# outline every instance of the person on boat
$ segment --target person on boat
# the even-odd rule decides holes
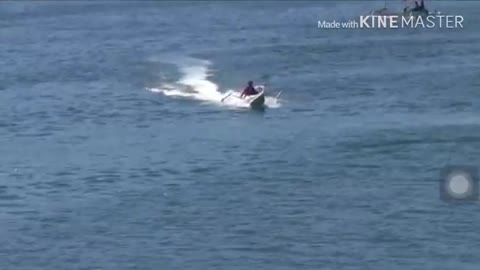
[[[415,2],[415,8],[414,6],[413,10],[418,10],[420,6],[419,5],[417,1],[413,1]]]
[[[411,10],[414,11],[424,11],[425,9],[424,0],[421,0],[420,4],[420,6],[416,0],[415,3],[415,7]]]
[[[253,82],[251,81],[249,81],[247,86],[243,91],[240,97],[242,98],[247,96],[254,95],[258,94],[258,93],[255,89],[253,85]]]
[[[425,10],[424,0],[421,0],[420,8],[421,10]]]

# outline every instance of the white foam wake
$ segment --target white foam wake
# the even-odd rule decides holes
[[[187,98],[203,101],[219,105],[241,108],[242,107],[249,107],[249,104],[239,98],[228,98],[222,101],[222,99],[228,92],[233,92],[233,95],[240,96],[240,92],[238,91],[228,89],[224,92],[219,92],[218,85],[208,79],[209,75],[209,62],[204,60],[189,58],[161,59],[162,62],[176,64],[182,75],[180,79],[173,83],[166,83],[154,88],[146,88],[150,91],[164,94],[165,96]],[[277,98],[266,96],[265,105],[271,108],[275,108],[281,106]]]

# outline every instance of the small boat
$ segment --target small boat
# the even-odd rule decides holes
[[[263,109],[265,108],[264,103],[265,105],[265,94],[264,87],[262,86],[256,86],[255,89],[256,89],[258,93],[254,95],[247,96],[243,98],[231,91],[224,96],[221,100],[222,104],[226,100],[230,98],[234,98],[238,100],[240,100],[245,103],[252,109]]]
[[[417,10],[409,9],[405,9],[404,12],[403,16],[406,17],[413,17],[415,18],[420,17],[424,18],[432,14],[427,10],[425,9]]]
[[[429,12],[425,7],[421,8],[417,8],[405,6],[403,10],[403,12],[398,12],[390,10],[392,9],[387,8],[387,1],[385,1],[384,6],[383,8],[375,10],[370,13],[370,15],[381,16],[387,16],[410,17],[424,17],[424,18],[430,15],[438,15],[441,13],[436,11],[434,12]],[[404,2],[407,4],[407,1]]]

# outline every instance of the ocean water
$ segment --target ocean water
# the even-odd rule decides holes
[[[0,12],[0,269],[392,269],[478,269],[480,264],[479,203],[450,204],[439,199],[439,176],[444,165],[479,165],[480,133],[480,52],[479,3],[472,1],[427,1],[428,8],[465,17],[464,29],[329,29],[317,29],[317,20],[349,20],[384,5],[383,1],[289,2],[255,2],[1,1]],[[267,108],[264,112],[252,111],[239,103],[223,104],[218,101],[226,92],[243,88],[248,79],[267,86]],[[388,4],[400,9],[402,4]]]

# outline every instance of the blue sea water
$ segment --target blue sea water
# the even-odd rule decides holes
[[[1,1],[0,12],[0,269],[398,269],[478,269],[480,264],[479,203],[450,204],[440,200],[438,181],[442,167],[450,164],[479,165],[480,104],[478,97],[480,82],[480,20],[477,15],[480,4],[473,1],[426,2],[443,13],[465,16],[463,29],[317,29],[317,20],[349,20],[384,5],[383,1],[289,2],[255,2]],[[223,104],[218,101],[229,90],[240,90],[249,79],[267,86],[267,109],[262,112],[252,111],[239,104]],[[282,90],[279,100],[273,97]],[[392,2],[393,9],[402,7]]]

